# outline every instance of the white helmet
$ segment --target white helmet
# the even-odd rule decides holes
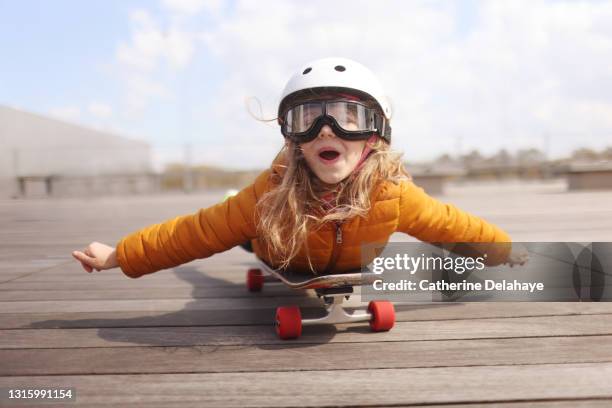
[[[279,118],[283,112],[284,104],[288,97],[297,92],[308,89],[327,87],[347,88],[365,93],[374,99],[378,104],[381,111],[388,121],[391,116],[391,107],[380,83],[376,76],[367,68],[361,64],[352,60],[344,58],[325,58],[316,60],[306,64],[296,73],[292,76],[286,85],[282,93],[279,104],[278,114]]]

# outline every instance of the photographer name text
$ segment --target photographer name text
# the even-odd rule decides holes
[[[376,279],[372,285],[373,289],[377,291],[474,291],[523,291],[531,293],[544,290],[544,284],[541,282],[522,282],[515,280],[510,281],[504,280],[500,281],[486,280],[483,282],[469,282],[465,280],[458,282],[448,282],[443,280],[435,281],[424,280],[414,281],[404,279],[396,282],[386,282],[381,279]]]

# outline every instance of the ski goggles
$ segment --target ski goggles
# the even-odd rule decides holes
[[[329,101],[311,101],[296,105],[286,110],[281,117],[281,131],[284,136],[297,143],[303,143],[315,140],[324,124],[329,125],[337,136],[346,140],[367,140],[374,132],[384,137],[387,135],[386,127],[390,131],[383,115],[377,110],[369,107],[359,102],[342,100],[333,100]]]

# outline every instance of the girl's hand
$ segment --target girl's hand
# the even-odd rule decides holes
[[[523,265],[527,262],[529,258],[529,254],[527,250],[523,247],[517,247],[513,245],[512,250],[507,259],[505,263],[512,267],[515,265]]]
[[[84,269],[90,274],[94,269],[97,271],[114,268],[119,266],[116,255],[116,249],[104,244],[96,242],[92,242],[82,251],[73,251],[72,254],[74,258],[81,262]]]

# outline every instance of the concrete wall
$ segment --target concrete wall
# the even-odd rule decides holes
[[[19,194],[21,189],[17,178],[29,178],[28,189],[36,189],[36,177],[54,176],[65,177],[88,177],[93,179],[100,176],[139,175],[152,173],[150,146],[146,142],[130,139],[106,132],[99,131],[7,107],[0,105],[0,198],[12,197]]]
[[[568,181],[568,190],[587,190],[612,189],[612,162],[606,161],[591,163],[573,163],[567,168],[566,173]]]
[[[111,175],[104,175],[92,177],[88,176],[65,176],[41,178],[21,178],[20,189],[20,197],[70,197],[120,195],[125,195],[151,193],[160,191],[159,182],[159,176],[152,174],[145,174],[141,175],[121,175],[117,176]]]
[[[594,190],[605,189],[609,190],[612,189],[612,169],[607,171],[601,171],[568,173],[568,190]]]

